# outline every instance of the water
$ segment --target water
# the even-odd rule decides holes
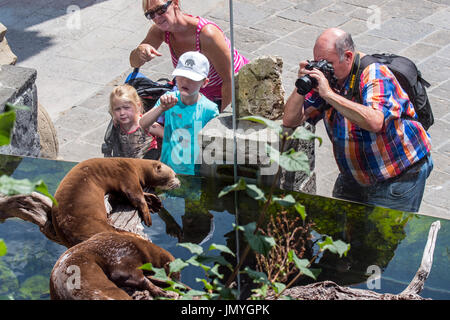
[[[368,268],[375,265],[382,273],[374,291],[382,293],[400,293],[410,282],[419,267],[431,223],[437,219],[425,216],[368,206],[317,196],[294,193],[296,199],[305,205],[308,216],[315,224],[313,234],[316,240],[325,234],[352,244],[346,258],[338,259],[336,255],[326,253],[320,257],[317,266],[322,269],[319,280],[331,280],[340,284],[367,290]],[[220,199],[216,196],[231,181],[220,181],[181,175],[182,187],[162,195],[165,211],[158,215],[153,215],[153,226],[144,230],[154,242],[167,250],[177,258],[188,259],[191,255],[188,250],[177,245],[178,239],[175,235],[182,233],[181,241],[199,243],[206,252],[212,243],[225,244],[234,249],[234,232],[231,225],[235,222],[234,196],[230,194]],[[0,299],[49,299],[48,288],[49,276],[54,264],[66,248],[49,241],[34,224],[17,219],[10,219],[0,225],[0,239],[4,240],[8,248],[8,254],[0,258]],[[18,179],[28,178],[33,181],[43,179],[53,195],[60,181],[76,163],[40,159],[0,156],[0,173],[9,174]],[[424,297],[436,299],[450,299],[450,275],[448,266],[450,262],[450,221],[441,219],[441,228],[438,234],[431,273],[421,294]],[[240,223],[245,224],[256,219],[261,204],[254,201],[244,194],[240,194],[238,202]],[[195,288],[202,288],[196,278],[204,278],[203,270],[191,267],[182,271],[182,281]],[[270,211],[277,212],[282,208],[272,207]]]

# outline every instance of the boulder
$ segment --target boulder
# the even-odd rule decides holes
[[[283,116],[284,100],[284,96],[285,92],[282,83],[282,73],[283,61],[280,57],[274,56],[262,56],[253,60],[241,68],[235,78],[236,96],[236,113],[238,117],[253,115],[258,115],[273,120],[279,119]]]
[[[0,23],[0,65],[4,65],[5,64],[10,65],[14,65],[17,61],[17,57],[11,50],[11,49],[8,44],[7,40],[5,36],[7,29],[4,25]]]

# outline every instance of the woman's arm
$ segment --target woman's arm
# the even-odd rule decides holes
[[[231,81],[232,74],[231,67],[231,55],[230,50],[226,42],[223,33],[218,28],[211,24],[207,24],[201,31],[200,36],[201,52],[207,57],[209,61],[214,67],[223,82],[222,87],[222,98],[221,111],[228,105],[231,103],[232,90]]]
[[[130,56],[130,65],[134,68],[138,68],[155,57],[162,55],[157,50],[160,46],[164,40],[164,32],[159,29],[154,25],[153,25],[148,32],[146,37],[137,48],[131,51]]]

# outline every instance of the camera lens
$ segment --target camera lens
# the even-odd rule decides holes
[[[317,86],[317,80],[313,78],[312,78],[308,75],[306,75],[302,77],[297,79],[295,83],[295,85],[299,94],[304,96],[305,95],[309,92],[315,87]]]

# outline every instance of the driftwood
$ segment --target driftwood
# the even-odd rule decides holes
[[[342,287],[331,281],[320,282],[304,286],[293,287],[285,291],[283,295],[290,296],[295,299],[308,300],[424,300],[419,294],[422,290],[425,282],[431,270],[433,259],[433,255],[438,232],[440,228],[440,221],[436,221],[431,225],[421,264],[415,276],[406,289],[399,294],[380,294],[370,290],[356,289],[346,287]]]
[[[31,222],[37,225],[42,233],[49,239],[60,244],[61,244],[53,228],[51,214],[52,202],[48,197],[36,192],[26,195],[0,196],[0,222],[10,218],[19,218],[25,221]],[[108,195],[105,198],[105,207],[108,213],[108,217],[110,222],[115,228],[132,232],[150,241],[144,231],[138,211],[134,208],[125,204],[116,204],[113,209],[108,201]]]
[[[421,264],[415,276],[406,289],[399,294],[381,294],[368,290],[356,289],[340,286],[331,281],[325,281],[303,286],[298,286],[285,290],[284,295],[289,296],[295,299],[320,300],[398,300],[425,299],[418,295],[422,291],[425,282],[431,270],[437,234],[440,228],[440,222],[436,221],[431,225]],[[14,217],[37,224],[44,235],[51,240],[60,243],[53,229],[51,217],[51,211],[52,203],[50,199],[38,193],[33,193],[29,195],[0,196],[0,222]],[[123,204],[117,207],[112,208],[105,197],[105,206],[107,210],[111,224],[120,229],[136,233],[142,236],[147,237],[143,231],[140,217],[136,210],[129,206]],[[134,292],[132,296],[136,299],[152,299],[145,292]],[[273,295],[266,298],[273,299]]]

